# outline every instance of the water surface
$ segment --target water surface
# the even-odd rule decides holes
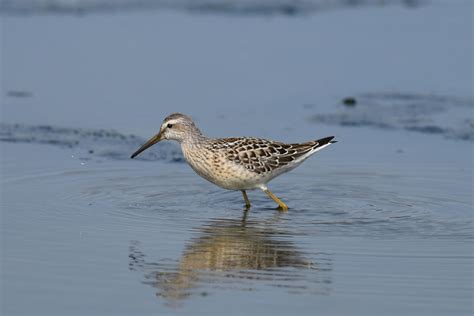
[[[268,302],[282,314],[292,311],[310,315],[316,308],[331,313],[375,314],[390,309],[396,315],[402,307],[411,313],[444,314],[454,312],[462,314],[470,311],[472,290],[472,221],[468,190],[454,198],[441,189],[434,192],[399,190],[400,186],[423,186],[433,180],[419,168],[416,176],[410,176],[403,171],[384,168],[384,172],[354,174],[324,163],[315,168],[304,168],[288,178],[292,181],[276,181],[273,190],[289,203],[290,211],[282,214],[262,192],[252,191],[248,193],[255,206],[245,211],[240,193],[218,189],[194,175],[189,167],[179,162],[103,160],[99,158],[83,161],[68,154],[67,150],[50,146],[4,143],[3,199],[3,308],[6,313],[27,312],[36,307],[49,314],[68,313],[71,309],[101,313],[132,313],[145,314],[157,311],[187,313],[198,309],[204,313],[266,313]],[[460,171],[448,185],[459,185],[470,180]],[[28,307],[21,303],[34,293],[34,298]],[[255,303],[241,307],[248,299]],[[117,300],[127,302],[125,309]]]
[[[280,12],[289,1],[255,13],[256,6],[267,1],[229,1],[247,7],[229,6],[202,14],[187,14],[187,0],[174,12],[109,6],[117,1],[56,1],[56,10],[49,0],[28,1],[28,15],[16,1],[2,1],[2,121],[0,125],[1,167],[1,313],[7,315],[148,315],[152,314],[215,315],[472,315],[473,279],[473,127],[471,2],[432,1],[420,7],[393,5],[347,6],[348,1],[337,1],[333,11],[300,9],[308,4],[327,3],[319,1],[290,2],[297,7],[295,15]],[[263,192],[248,191],[253,207],[245,211],[241,193],[222,190],[200,178],[184,163],[178,146],[163,142],[132,161],[128,157],[149,137],[156,133],[163,117],[177,110],[191,115],[205,134],[214,137],[255,136],[294,143],[334,135],[339,142],[318,153],[298,168],[270,183],[269,188],[291,207],[283,214]],[[349,106],[340,101],[350,96],[358,102]],[[104,15],[91,3],[109,8]],[[349,1],[372,4],[379,1]]]

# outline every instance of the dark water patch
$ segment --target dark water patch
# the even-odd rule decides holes
[[[383,6],[389,4],[396,4],[408,7],[416,7],[425,3],[425,0],[393,0],[389,2],[374,0],[304,0],[300,1],[286,0],[203,0],[176,0],[172,1],[166,0],[100,0],[90,1],[86,0],[72,1],[50,0],[1,0],[0,5],[0,13],[12,15],[61,14],[68,14],[81,15],[102,12],[109,13],[127,11],[154,10],[175,10],[196,13],[238,15],[282,15],[286,16],[305,15],[328,10],[351,7],[368,6]]]
[[[29,98],[33,97],[33,93],[29,91],[21,90],[9,90],[6,92],[6,96],[12,98]]]
[[[78,159],[85,160],[89,160],[93,158],[102,157],[121,160],[124,159],[129,159],[131,154],[147,140],[134,135],[128,135],[120,133],[114,130],[94,129],[70,128],[59,127],[48,125],[34,125],[18,124],[0,123],[0,141],[18,143],[33,143],[54,145],[62,147],[78,149],[80,153]],[[179,148],[172,144],[164,142],[159,146],[155,146],[146,152],[140,155],[140,159],[149,160],[161,160],[177,162],[184,162],[182,154]]]
[[[373,94],[364,94],[357,97],[345,98],[342,105],[338,105],[336,112],[315,114],[309,119],[313,122],[345,126],[373,127],[383,129],[400,129],[429,134],[441,135],[447,138],[470,141],[474,140],[474,120],[472,116],[474,109],[474,100],[470,98],[460,98],[444,96],[403,93],[375,93]],[[347,107],[347,99],[355,100]]]

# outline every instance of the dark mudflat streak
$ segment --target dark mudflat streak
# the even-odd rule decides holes
[[[422,4],[423,0],[392,0],[387,2],[376,0],[303,0],[299,1],[285,0],[185,0],[112,0],[80,1],[34,0],[1,0],[0,5],[0,12],[7,14],[86,14],[98,12],[115,12],[135,10],[168,9],[198,13],[237,15],[284,15],[288,16],[310,14],[331,9],[362,6],[382,6],[388,4],[399,4],[409,7],[416,7]]]
[[[372,93],[361,95],[355,98],[357,104],[346,105],[338,105],[336,112],[315,114],[309,119],[314,122],[345,126],[368,126],[383,129],[401,129],[430,134],[439,134],[451,139],[465,140],[470,141],[474,140],[474,120],[472,116],[474,109],[474,100],[469,98],[462,98],[432,95],[401,93]]]
[[[68,128],[45,125],[36,125],[0,123],[0,141],[16,143],[32,143],[54,145],[62,147],[80,149],[80,158],[88,160],[94,157],[104,157],[112,159],[129,159],[131,153],[147,141],[139,136],[122,134],[114,130],[94,129]],[[154,147],[140,156],[140,159],[149,160],[163,160],[179,162],[184,161],[180,149],[176,146],[168,142],[164,142]]]

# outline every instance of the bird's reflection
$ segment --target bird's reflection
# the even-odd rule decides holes
[[[160,260],[156,262],[148,262],[139,242],[133,241],[130,245],[129,266],[131,270],[137,270],[145,273],[146,283],[157,289],[157,296],[162,297],[170,301],[179,301],[191,295],[206,295],[213,289],[232,289],[253,290],[262,283],[266,285],[285,288],[290,292],[300,292],[318,294],[328,294],[331,282],[330,273],[332,264],[329,255],[322,253],[312,254],[311,259],[294,245],[288,232],[278,228],[279,216],[267,221],[251,221],[246,218],[248,212],[244,212],[243,219],[216,219],[205,225],[198,230],[198,236],[190,240],[179,261],[169,260]]]

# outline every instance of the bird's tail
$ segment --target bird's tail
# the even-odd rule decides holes
[[[333,140],[335,136],[330,136],[318,140],[297,144],[291,144],[292,148],[296,149],[297,153],[292,155],[296,158],[300,158],[300,157],[304,159],[310,156],[320,150],[332,144],[337,142]]]
[[[314,143],[312,150],[313,153],[322,149],[330,145],[331,144],[338,142],[334,140],[333,140],[335,136],[331,136],[327,137],[314,141],[315,145]]]

